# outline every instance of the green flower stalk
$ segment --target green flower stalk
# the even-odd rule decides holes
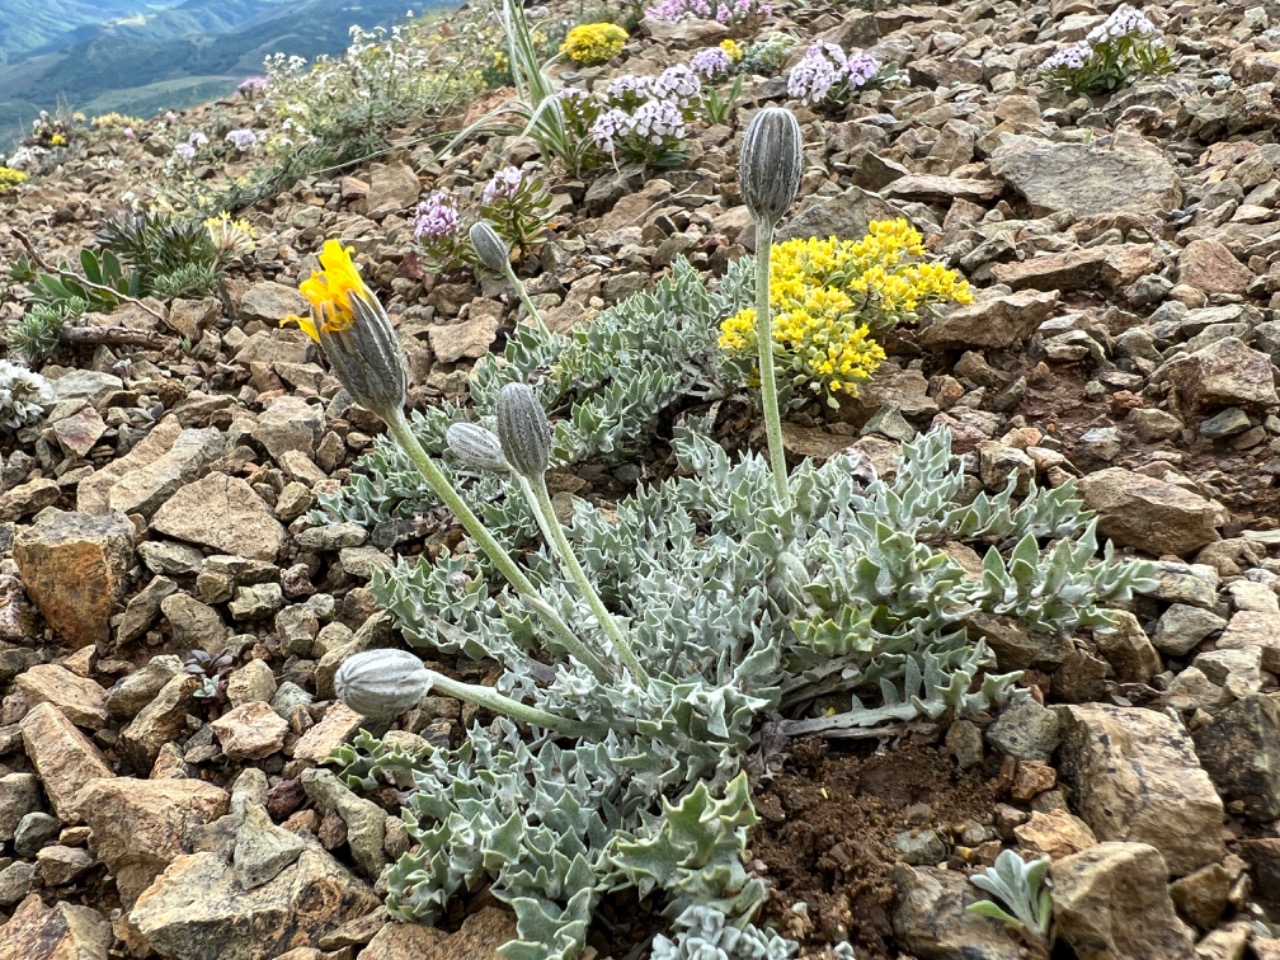
[[[512,586],[548,625],[566,650],[590,668],[603,682],[612,679],[613,671],[576,636],[555,610],[540,597],[534,584],[473,512],[414,435],[403,410],[409,384],[404,355],[385,311],[361,278],[345,248],[335,239],[326,242],[320,258],[322,269],[298,287],[311,303],[311,317],[289,317],[321,346],[336,376],[354,400],[384,420],[393,439],[405,452],[435,492]]]
[[[545,539],[558,555],[602,628],[610,640],[619,659],[639,685],[647,684],[648,676],[618,623],[605,606],[578,560],[558,519],[545,480],[545,472],[549,464],[551,444],[551,427],[544,410],[531,389],[525,384],[511,383],[502,388],[497,399],[497,428],[504,455],[525,494]]]
[[[470,239],[480,261],[490,269],[503,275],[512,285],[530,317],[544,336],[550,338],[551,334],[539,312],[533,304],[524,285],[516,275],[510,261],[510,250],[506,243],[489,224],[482,220],[476,222],[470,229]]]
[[[739,179],[743,199],[756,224],[756,322],[762,398],[775,491],[781,506],[788,507],[790,501],[774,365],[770,294],[770,269],[774,229],[778,221],[792,205],[798,190],[803,164],[802,141],[798,120],[785,108],[768,107],[753,116],[745,135],[739,158]]]

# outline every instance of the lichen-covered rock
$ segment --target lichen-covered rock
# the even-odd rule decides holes
[[[1158,850],[1144,843],[1101,843],[1054,863],[1051,870],[1054,917],[1058,937],[1072,948],[1080,960],[1193,960],[1195,954],[1192,935],[1177,917],[1169,892],[1167,867]]]
[[[1022,945],[1003,925],[969,912],[966,906],[983,898],[983,894],[961,872],[930,868],[915,868],[900,863],[893,872],[898,905],[893,917],[894,932],[906,949],[922,960],[967,960],[972,957],[981,957],[985,960],[1021,960],[1024,956]]]
[[[1087,506],[1099,514],[1098,522],[1100,533],[1122,545],[1135,547],[1154,556],[1171,554],[1182,557],[1217,539],[1218,509],[1205,498],[1168,483],[1117,466],[1084,476],[1079,484]]]
[[[214,852],[180,856],[139,896],[128,918],[155,951],[178,960],[272,960],[288,950],[313,945],[324,935],[349,920],[375,910],[381,903],[370,887],[317,846],[309,846],[271,881],[250,890],[243,889],[230,866]]]
[[[1270,822],[1280,818],[1280,706],[1269,696],[1256,694],[1228,706],[1208,724],[1196,730],[1192,736],[1200,762],[1213,782],[1220,796],[1246,819],[1257,822]]]
[[[26,753],[34,765],[45,791],[59,818],[68,823],[79,823],[79,791],[89,780],[114,777],[114,773],[96,746],[56,707],[49,703],[42,703],[30,710],[20,723]]]
[[[1070,805],[1102,841],[1131,841],[1155,846],[1174,875],[1179,877],[1224,857],[1222,836],[1223,806],[1206,772],[1201,768],[1188,733],[1166,715],[1147,709],[1092,704],[1058,707],[1061,724],[1060,773],[1071,789]]]

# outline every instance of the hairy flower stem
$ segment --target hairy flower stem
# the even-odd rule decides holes
[[[563,718],[504,696],[491,688],[451,679],[435,671],[426,670],[430,677],[431,689],[447,696],[473,703],[493,712],[507,716],[519,722],[548,729],[563,735],[574,737],[597,736],[603,732],[599,726]]]
[[[508,262],[505,266],[505,271],[508,281],[513,285],[517,295],[524,306],[529,316],[536,325],[540,333],[547,339],[551,339],[552,335],[528,294],[525,285],[517,276],[512,265]]]
[[[578,638],[556,611],[542,599],[534,585],[502,546],[472,511],[418,441],[402,411],[395,410],[386,422],[392,438],[406,453],[434,491],[459,520],[468,534],[476,542],[518,593],[538,612],[568,652],[590,668],[601,682],[612,682],[614,675],[607,665]]]
[[[540,476],[530,479],[517,474],[517,478],[531,506],[544,536],[559,556],[601,626],[611,641],[618,657],[637,683],[643,686],[648,684],[649,678],[616,620],[607,609],[580,564],[557,517],[544,477]]]
[[[790,509],[790,498],[774,365],[770,294],[771,251],[773,243],[774,222],[762,219],[757,221],[756,242],[756,332],[758,344],[762,402],[765,416],[769,456],[776,494],[780,507],[785,510]]]

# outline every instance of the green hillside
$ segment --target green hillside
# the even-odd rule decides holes
[[[178,7],[158,12],[144,21],[111,24],[81,31],[85,38],[64,49],[0,66],[0,89],[6,92],[0,103],[0,143],[8,142],[26,130],[40,109],[52,109],[61,103],[92,114],[112,110],[146,116],[167,108],[178,109],[230,92],[245,76],[261,72],[263,58],[277,51],[309,58],[346,49],[353,22],[368,28],[403,18],[406,0],[285,0],[193,0]],[[428,2],[426,9],[454,4]]]

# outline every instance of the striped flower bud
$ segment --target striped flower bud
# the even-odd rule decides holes
[[[447,430],[446,438],[449,449],[462,463],[473,469],[500,472],[507,472],[509,468],[498,436],[480,425],[467,422],[460,422],[451,425]]]
[[[390,717],[403,712],[418,704],[431,688],[430,675],[420,659],[409,651],[381,649],[354,654],[342,663],[334,678],[334,687],[338,698],[354,711],[368,717]]]
[[[470,229],[471,242],[481,262],[495,272],[505,274],[509,268],[509,247],[486,221],[477,221]]]
[[[503,387],[498,396],[496,407],[497,431],[503,452],[511,468],[527,478],[541,477],[547,469],[550,457],[552,433],[549,421],[533,390],[525,384],[512,383]]]
[[[784,108],[768,107],[759,111],[752,119],[745,134],[739,157],[739,178],[742,197],[756,222],[775,224],[793,204],[799,186],[803,164],[802,141],[799,125],[793,113]]]
[[[386,421],[399,413],[404,404],[408,388],[408,375],[403,352],[386,312],[360,276],[350,257],[350,250],[334,239],[325,243],[320,258],[322,268],[301,284],[298,289],[311,303],[311,317],[288,317],[321,346],[335,375],[355,401]]]

